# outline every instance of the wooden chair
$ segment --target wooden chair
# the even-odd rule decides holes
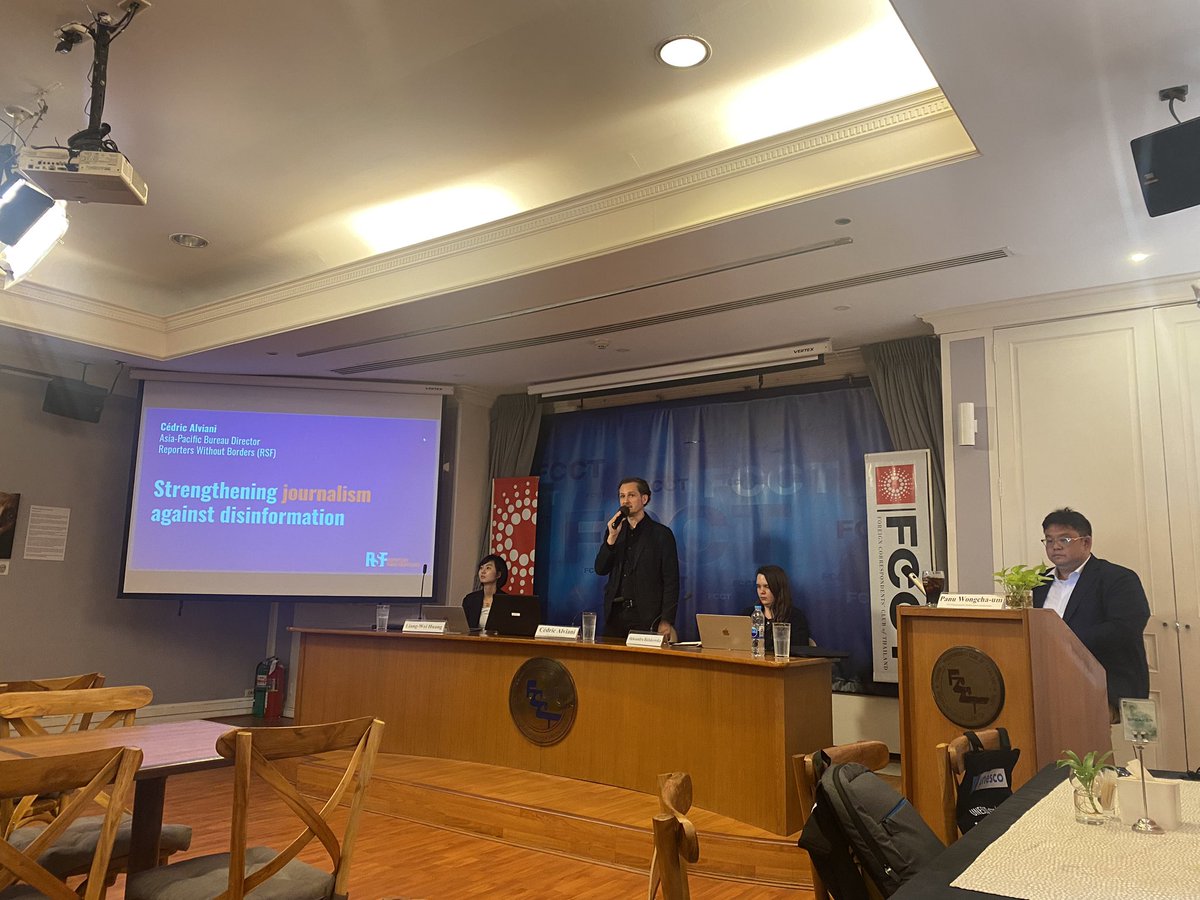
[[[957,803],[957,786],[961,780],[965,771],[964,756],[971,747],[966,735],[960,735],[948,743],[939,743],[936,747],[936,754],[938,762],[942,817],[941,828],[934,828],[941,840],[948,846],[959,838],[956,807]],[[998,728],[975,731],[985,750],[999,749],[1001,745]]]
[[[44,718],[65,716],[82,731],[85,721],[96,730],[134,725],[137,711],[152,701],[152,691],[144,686],[0,693],[0,736],[8,737],[11,730],[24,737],[48,734]],[[35,841],[40,831],[40,823],[53,823],[61,813],[66,797],[62,795],[40,795],[0,800],[0,834],[17,846],[26,846]],[[81,817],[70,826],[64,839],[40,858],[41,864],[61,877],[87,873],[100,835],[102,816]],[[160,864],[173,854],[190,848],[192,834],[191,827],[177,824],[164,824],[160,836]],[[123,807],[112,852],[110,875],[126,870],[132,831],[130,819]],[[101,792],[95,801],[106,807],[107,797]]]
[[[0,683],[0,693],[72,690],[82,690],[103,687],[106,679],[104,674],[96,672],[78,675],[26,680],[10,680]],[[91,714],[85,714],[78,723],[68,722],[62,731],[81,730],[88,730],[90,726]]]
[[[106,688],[59,689],[55,686],[60,683],[94,683],[98,674],[29,682],[5,682],[11,687],[15,685],[34,687],[28,691],[9,690],[0,693],[0,740],[14,736],[32,736],[48,734],[52,729],[57,733],[93,728],[92,717],[100,712],[109,714],[93,727],[102,728],[133,724],[137,710],[148,704],[153,696],[150,689],[142,686]],[[0,836],[9,837],[16,829],[35,821],[50,821],[60,810],[60,798],[51,794],[23,798],[18,801],[8,798],[0,800]],[[49,726],[42,720],[49,717],[66,717],[66,721],[59,726]]]
[[[32,736],[50,734],[52,729],[40,720],[51,717],[68,716],[67,725],[55,731],[100,729],[134,724],[137,710],[149,704],[154,697],[150,688],[143,686],[123,686],[94,688],[85,690],[44,690],[0,693],[0,739],[11,737],[14,730],[19,736]],[[91,716],[107,713],[104,719],[93,724]],[[83,728],[82,723],[86,716],[88,728]]]
[[[23,796],[41,793],[72,793],[61,814],[29,844],[19,848],[0,838],[0,894],[8,900],[47,897],[57,900],[78,900],[79,895],[65,884],[65,879],[47,870],[40,862],[41,858],[107,786],[111,801],[102,821],[82,896],[87,900],[100,900],[107,892],[106,875],[122,809],[132,795],[134,777],[141,763],[142,753],[139,749],[117,748],[38,758],[0,760],[0,797]],[[27,891],[13,884],[29,885]]]
[[[217,740],[217,752],[234,763],[234,790],[229,853],[197,857],[131,875],[126,882],[126,900],[154,900],[159,897],[240,900],[270,879],[276,879],[260,893],[265,897],[346,898],[351,859],[366,790],[370,780],[383,729],[383,722],[368,717],[334,723],[293,727],[233,729]],[[251,776],[258,775],[298,817],[305,828],[281,853],[265,847],[246,848]],[[336,750],[352,750],[343,777],[322,807],[317,811],[276,766],[276,762]],[[330,873],[295,858],[314,837],[320,841],[333,865]],[[340,841],[328,823],[331,815],[351,787],[350,812]]]
[[[661,813],[652,819],[654,850],[651,863],[648,900],[654,900],[660,884],[664,900],[687,900],[690,896],[687,878],[687,863],[697,863],[699,856],[699,847],[696,829],[686,815],[692,804],[692,784],[690,774],[679,772],[658,775],[658,784]]]
[[[801,825],[806,824],[815,803],[816,787],[826,767],[821,754],[829,756],[829,765],[844,763],[858,763],[872,771],[879,771],[890,763],[890,753],[887,745],[879,741],[861,741],[827,748],[806,755],[798,754],[792,756],[793,769],[800,802]],[[830,896],[813,865],[812,877],[815,900],[830,900]],[[869,878],[865,880],[873,897],[878,892]]]

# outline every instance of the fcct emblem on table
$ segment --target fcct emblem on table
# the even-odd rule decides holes
[[[573,679],[566,667],[557,660],[546,658],[531,658],[518,669],[511,682],[509,694],[509,707],[514,724],[526,739],[537,745],[548,746],[561,741],[570,732],[577,711],[577,695]]]
[[[1004,705],[1005,694],[1003,677],[996,663],[985,653],[977,648],[966,646],[954,646],[943,652],[932,667],[931,687],[937,707],[949,720],[960,727],[971,729],[983,727],[996,719]]]

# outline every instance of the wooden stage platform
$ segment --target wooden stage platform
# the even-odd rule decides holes
[[[651,818],[659,812],[657,797],[636,791],[569,778],[473,762],[380,753],[367,797],[368,810],[477,837],[640,873],[647,872],[652,851]],[[809,856],[796,845],[796,835],[779,836],[694,806],[689,814],[699,833],[700,859],[691,873],[761,885],[812,891]],[[345,767],[332,758],[306,760],[296,774],[301,789],[327,794]]]

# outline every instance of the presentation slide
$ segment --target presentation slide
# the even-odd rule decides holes
[[[405,413],[408,403],[394,404],[388,395],[311,391],[310,412],[292,411],[307,406],[294,394],[271,395],[286,388],[240,392],[237,385],[174,386],[165,395],[200,398],[213,387],[220,402],[203,405],[151,404],[163,385],[146,383],[128,529],[123,590],[134,595],[294,596],[355,599],[431,596],[439,458],[440,398],[408,398],[424,401],[424,415],[361,415],[368,409]],[[342,407],[348,414],[331,414],[321,407]],[[235,405],[241,399],[246,408],[211,408]]]

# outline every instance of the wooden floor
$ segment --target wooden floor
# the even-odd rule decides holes
[[[367,811],[362,818],[352,866],[350,892],[353,900],[467,898],[629,898],[646,897],[647,875],[519,847]],[[225,769],[172,777],[167,785],[166,819],[192,825],[194,832],[192,848],[185,856],[227,851],[233,772]],[[280,848],[300,831],[286,807],[256,785],[251,808],[250,839],[253,843]],[[690,880],[692,898],[699,900],[732,900],[749,897],[777,900],[811,897],[811,892],[760,886],[693,875]],[[313,842],[301,857],[320,865],[323,851]],[[107,896],[123,898],[122,879]],[[648,867],[651,843],[647,833],[645,859]]]

